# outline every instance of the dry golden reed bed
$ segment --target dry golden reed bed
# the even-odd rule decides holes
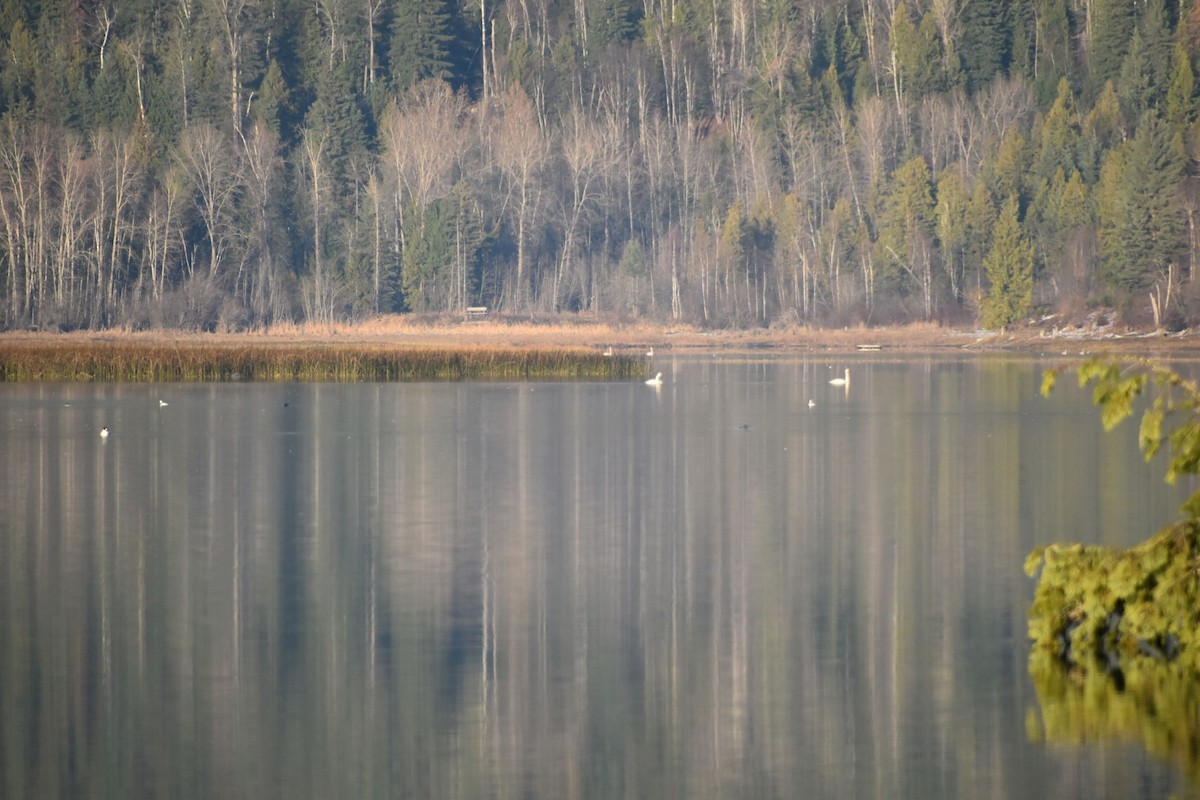
[[[1200,352],[1200,337],[1189,332],[1171,335],[1086,323],[1068,326],[1053,318],[1039,324],[1026,324],[1003,331],[986,331],[922,322],[891,326],[855,326],[836,328],[798,326],[740,329],[707,329],[691,325],[618,320],[579,315],[500,318],[493,317],[481,322],[464,322],[457,316],[388,315],[349,325],[280,325],[256,334],[231,334],[236,339],[313,342],[318,341],[384,342],[395,345],[504,346],[518,347],[575,346],[642,355],[650,346],[664,352],[850,351],[875,346],[890,350],[921,352],[953,350],[1020,350],[1057,353],[1063,351]]]
[[[1183,356],[1200,354],[1200,337],[1075,326],[1069,329],[1029,325],[998,333],[957,329],[926,322],[902,326],[829,329],[798,327],[740,330],[708,330],[690,326],[621,321],[569,315],[546,318],[496,318],[471,323],[454,316],[389,315],[354,324],[316,325],[281,325],[251,333],[200,334],[171,331],[130,332],[117,330],[61,334],[20,332],[0,333],[0,380],[178,381],[183,380],[389,380],[567,378],[623,379],[643,376],[651,364],[647,352],[653,347],[659,356],[674,352],[849,352],[866,347],[909,352],[1020,350],[1057,355],[1108,352]]]
[[[667,325],[642,320],[625,322],[570,315],[531,318],[492,318],[478,322],[462,322],[456,317],[423,318],[400,315],[391,315],[349,325],[278,325],[260,333],[234,335],[239,338],[292,341],[382,341],[398,344],[449,344],[456,347],[505,345],[515,347],[575,346],[641,353],[650,347],[672,350],[849,349],[865,344],[912,348],[960,347],[975,340],[971,333],[925,323],[887,328],[866,328],[826,329],[801,327],[742,329],[705,329],[689,325]]]
[[[72,337],[7,342],[0,346],[0,381],[94,381],[117,382],[207,381],[339,381],[344,382],[430,380],[565,378],[618,379],[642,376],[646,360],[630,356],[605,357],[591,349],[576,347],[527,348],[475,346],[464,347],[402,346],[356,343],[315,343],[227,341],[151,341],[123,337],[111,342]]]

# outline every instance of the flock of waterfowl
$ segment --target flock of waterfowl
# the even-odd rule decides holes
[[[845,368],[843,376],[834,378],[829,381],[830,385],[843,388],[848,392],[849,391],[851,376],[849,367]],[[663,384],[662,377],[663,373],[660,370],[655,376],[644,381],[646,385],[659,389]],[[604,356],[613,356],[613,351],[611,346],[610,346],[604,350]],[[810,409],[816,407],[816,400],[810,398],[807,404]],[[650,347],[646,353],[647,357],[652,358],[654,354],[653,347]]]
[[[108,426],[103,426],[100,431],[100,435],[101,439],[107,439],[110,435],[110,430]],[[167,407],[169,404],[166,400],[158,399],[158,407]]]
[[[831,379],[829,383],[834,386],[845,387],[848,391],[850,383],[850,368],[845,368],[844,376]],[[663,384],[663,374],[660,370],[651,378],[647,379],[644,383],[657,389],[661,388]],[[110,434],[110,429],[106,426],[100,430],[100,438],[107,438]],[[604,356],[612,356],[613,352],[611,346],[604,351]],[[652,358],[654,354],[653,347],[650,347],[646,353],[647,357]],[[808,408],[814,408],[816,404],[815,400],[808,399]],[[160,407],[168,406],[167,402],[161,399],[157,402]]]

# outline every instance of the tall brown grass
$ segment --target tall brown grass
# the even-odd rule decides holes
[[[591,348],[575,347],[534,348],[474,346],[436,347],[402,347],[366,344],[218,343],[115,341],[117,342],[69,340],[8,342],[0,346],[0,381],[178,382],[183,381],[334,381],[345,382],[487,379],[620,379],[640,377],[647,367],[642,359],[628,356],[605,357]]]
[[[346,323],[277,323],[259,331],[254,335],[277,340],[307,340],[337,338],[345,340],[367,340],[388,339],[429,343],[446,342],[509,342],[529,345],[549,340],[566,345],[593,346],[626,342],[646,342],[662,338],[666,327],[653,322],[582,318],[577,315],[550,315],[537,321],[493,315],[481,321],[463,322],[460,315],[427,315],[389,314]]]

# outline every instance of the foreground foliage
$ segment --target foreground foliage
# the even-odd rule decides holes
[[[1050,652],[1067,662],[1086,668],[1098,666],[1113,674],[1138,660],[1169,661],[1200,675],[1200,524],[1190,519],[1166,529],[1144,543],[1128,549],[1078,545],[1053,545],[1035,550],[1026,561],[1027,574],[1041,572],[1035,598],[1029,613],[1029,635],[1036,649]]]
[[[1072,742],[1112,739],[1139,741],[1149,751],[1176,761],[1193,780],[1200,780],[1200,572],[1200,495],[1197,491],[1184,505],[1185,518],[1135,547],[1124,549],[1076,544],[1038,547],[1026,559],[1025,570],[1039,580],[1029,615],[1029,635],[1033,643],[1028,667],[1038,693],[1043,728],[1030,733],[1051,741]],[[1103,425],[1109,430],[1142,408],[1139,442],[1147,461],[1168,445],[1167,481],[1200,471],[1200,394],[1195,383],[1164,367],[1142,361],[1127,366],[1091,360],[1079,368],[1080,386],[1095,382],[1093,397],[1102,412]],[[1143,407],[1135,402],[1144,391],[1155,389],[1154,399]],[[1047,372],[1042,392],[1051,392],[1057,373]]]

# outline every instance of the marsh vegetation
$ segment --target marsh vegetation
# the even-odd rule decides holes
[[[196,381],[383,381],[558,378],[621,379],[640,377],[646,369],[642,359],[627,355],[606,356],[582,347],[538,348],[508,347],[398,347],[375,344],[174,343],[170,342],[47,340],[6,344],[0,351],[0,381],[94,381],[117,382]]]

